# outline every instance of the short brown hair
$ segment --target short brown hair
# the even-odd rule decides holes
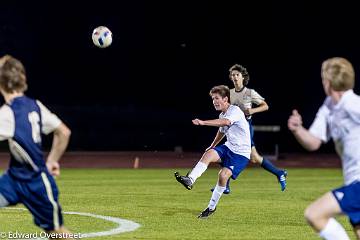
[[[4,90],[5,92],[9,93],[13,93],[14,91],[19,92],[23,92],[27,90],[26,75],[25,69],[23,65],[20,61],[13,57],[9,55],[6,55],[1,58],[0,59],[0,88]]]
[[[354,87],[355,81],[355,74],[354,69],[352,65],[347,59],[339,57],[336,57],[328,59],[322,63],[322,78],[328,80],[330,83],[331,88],[335,90],[336,91],[344,91],[355,88]]]
[[[245,87],[248,83],[250,79],[249,73],[248,72],[246,68],[241,65],[237,64],[236,64],[231,67],[230,66],[229,73],[231,76],[231,72],[235,70],[240,72],[242,75],[244,79],[243,80],[243,84]]]
[[[230,102],[230,92],[229,87],[228,87],[225,85],[217,85],[219,86],[215,86],[210,90],[209,95],[211,96],[213,94],[218,94],[223,98],[227,97],[228,99],[229,104]]]

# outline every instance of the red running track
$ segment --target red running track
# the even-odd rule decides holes
[[[137,164],[139,168],[191,168],[201,157],[202,153],[187,152],[183,153],[169,152],[122,152],[67,152],[60,161],[62,168],[134,168]],[[336,154],[327,154],[305,153],[298,154],[294,153],[284,153],[280,155],[278,160],[271,160],[277,167],[284,168],[341,168],[341,161]],[[9,160],[9,153],[0,153],[0,168],[3,169],[7,168]],[[250,167],[255,167],[256,165],[250,163]],[[213,166],[216,167],[215,163]]]

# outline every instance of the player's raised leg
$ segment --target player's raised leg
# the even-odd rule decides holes
[[[197,179],[198,178],[207,170],[208,165],[212,162],[219,162],[220,158],[218,154],[215,150],[211,149],[204,153],[199,161],[191,171],[190,173],[185,176],[182,175],[181,176],[179,172],[175,172],[175,176],[176,180],[182,184],[183,186],[189,190],[191,190],[193,185]]]

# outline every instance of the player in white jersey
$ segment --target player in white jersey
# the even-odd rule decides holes
[[[25,69],[20,61],[8,55],[0,58],[0,91],[4,98],[6,103],[0,108],[0,140],[8,140],[10,151],[10,165],[8,169],[0,178],[0,208],[21,203],[27,207],[33,216],[35,224],[47,232],[52,234],[61,238],[71,238],[73,235],[64,227],[61,207],[58,201],[58,189],[53,177],[60,174],[59,160],[66,148],[70,137],[70,131],[67,127],[57,116],[52,113],[41,103],[24,95],[27,88]],[[54,133],[53,145],[45,162],[42,150],[42,141],[41,134],[48,134],[52,132]]]
[[[288,121],[288,127],[302,146],[309,151],[316,151],[323,143],[333,139],[337,152],[341,158],[345,186],[333,190],[325,194],[309,205],[305,211],[305,217],[309,223],[319,234],[323,239],[332,240],[345,240],[350,239],[344,229],[333,217],[343,214],[348,216],[358,239],[360,239],[360,139],[360,96],[355,94],[353,90],[355,79],[355,73],[352,65],[347,59],[336,57],[324,61],[322,65],[322,82],[324,90],[327,96],[323,104],[318,111],[314,121],[308,130],[302,126],[302,119],[298,111],[294,109]]]
[[[229,88],[223,85],[212,87],[210,94],[214,106],[217,111],[221,111],[219,119],[207,120],[194,119],[192,121],[194,125],[202,125],[220,127],[212,143],[192,170],[187,176],[182,176],[177,172],[175,172],[176,180],[189,190],[191,190],[197,178],[199,178],[206,170],[209,164],[213,162],[218,163],[222,166],[218,176],[218,181],[210,199],[208,206],[198,217],[201,218],[206,218],[215,212],[218,202],[226,187],[226,183],[230,177],[236,179],[237,177],[245,168],[248,165],[251,151],[250,134],[249,126],[244,114],[239,107],[230,104],[230,95]],[[217,146],[225,135],[227,140],[223,145]]]
[[[230,90],[230,100],[231,104],[238,106],[245,114],[246,118],[249,123],[250,130],[251,136],[251,156],[250,160],[252,163],[259,164],[262,168],[276,176],[277,179],[280,184],[281,190],[283,192],[286,188],[286,184],[287,170],[279,169],[270,162],[270,161],[259,154],[256,149],[254,139],[254,131],[252,123],[252,115],[258,113],[263,112],[268,110],[268,105],[263,97],[259,93],[252,89],[246,87],[249,81],[250,77],[248,72],[246,68],[238,64],[236,64],[229,68],[229,79],[234,83],[234,88]],[[230,178],[224,193],[225,194],[230,193],[230,189],[229,184]]]

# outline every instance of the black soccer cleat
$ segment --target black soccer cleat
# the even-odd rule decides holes
[[[180,172],[175,172],[174,175],[177,181],[183,185],[186,189],[191,190],[192,188],[192,184],[191,179],[187,176],[182,176],[178,173]]]
[[[207,218],[211,215],[216,211],[216,208],[212,210],[211,210],[208,208],[207,208],[202,212],[201,213],[201,214],[197,217],[202,219]]]

